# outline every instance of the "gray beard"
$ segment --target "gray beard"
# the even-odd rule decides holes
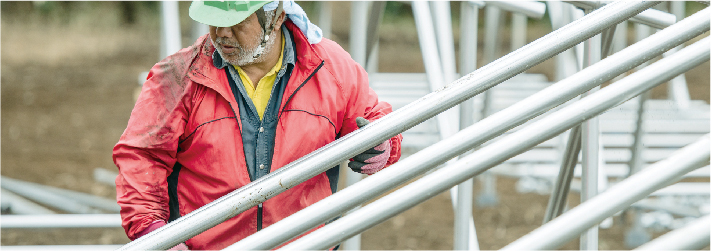
[[[212,38],[211,41],[216,50],[225,61],[233,65],[239,66],[241,67],[245,66],[259,63],[264,62],[265,58],[264,55],[269,53],[273,49],[275,42],[276,35],[280,32],[271,32],[269,39],[263,47],[259,45],[261,45],[261,38],[259,43],[252,48],[246,48],[240,44],[229,42],[226,38],[218,37],[213,42]],[[216,44],[222,44],[232,46],[236,48],[236,52],[228,55],[234,57],[234,59],[229,60],[221,50],[221,48]],[[262,31],[259,37],[264,37],[264,31]]]

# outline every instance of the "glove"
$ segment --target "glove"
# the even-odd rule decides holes
[[[354,172],[365,174],[373,174],[380,170],[384,168],[390,155],[391,147],[390,141],[389,139],[384,142],[360,154],[359,154],[352,158],[348,165]],[[356,123],[359,128],[361,128],[371,122],[361,117],[356,118]]]
[[[156,220],[151,223],[148,227],[139,233],[138,234],[139,238],[167,224],[166,223],[166,222],[162,220]],[[181,243],[177,245],[167,250],[189,250],[188,246],[184,243]]]

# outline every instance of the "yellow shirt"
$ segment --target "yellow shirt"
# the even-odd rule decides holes
[[[256,109],[261,121],[267,105],[270,98],[271,92],[278,73],[281,69],[283,57],[283,51],[285,43],[285,40],[282,33],[282,40],[280,56],[276,64],[266,75],[259,80],[256,89],[247,74],[238,66],[234,65],[238,72],[241,80],[249,98],[251,99]]]

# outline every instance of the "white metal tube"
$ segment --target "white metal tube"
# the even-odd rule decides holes
[[[521,47],[526,44],[527,18],[525,15],[520,14],[516,13],[512,13],[511,30],[511,52]]]
[[[436,195],[454,185],[479,174],[490,168],[547,140],[575,125],[580,123],[630,99],[630,98],[702,63],[709,60],[709,38],[705,38],[672,57],[667,58],[612,85],[541,119],[465,157],[454,164],[442,168],[382,198],[283,247],[284,250],[324,249],[344,238],[361,232]],[[684,149],[681,157],[668,159],[661,164],[662,168],[671,169],[669,165],[678,165],[686,167],[680,172],[670,172],[650,173],[657,176],[655,180],[661,180],[659,187],[669,184],[669,178],[680,177],[684,174],[709,162],[709,140],[707,135],[700,141]],[[579,225],[579,231],[569,231],[560,226],[551,229],[560,235],[573,237],[600,221],[591,220],[589,225]],[[515,250],[549,248],[537,242],[549,238],[544,235],[532,239],[534,243],[516,246]],[[556,222],[562,222],[569,225],[576,220],[583,222],[591,216],[580,215],[576,218],[561,220],[565,214],[545,225],[550,225]],[[614,208],[619,203],[609,203],[614,199],[597,200],[601,195],[588,201],[595,203],[604,202]],[[640,199],[638,194],[631,193],[629,204]],[[624,198],[620,193],[625,190],[614,190],[613,196]],[[563,238],[551,238],[551,240],[558,240]],[[655,179],[644,177],[651,181]]]
[[[2,193],[0,197],[2,204],[7,204],[12,214],[25,214],[29,215],[44,214],[54,214],[56,213],[42,206],[24,198],[6,190],[2,188]]]
[[[567,202],[567,196],[570,189],[571,182],[574,176],[574,169],[577,164],[579,155],[581,148],[581,126],[575,126],[570,131],[559,173],[558,174],[556,182],[551,193],[544,217],[543,224],[548,222],[558,216],[562,214]]]
[[[318,7],[319,11],[318,26],[322,31],[324,37],[328,38],[332,38],[332,11],[332,3],[329,1],[317,1],[316,3]]]
[[[119,214],[52,214],[48,215],[3,215],[0,219],[0,228],[4,229],[21,228],[102,228],[121,227],[121,218]]]
[[[66,199],[83,205],[107,211],[111,213],[119,213],[120,208],[115,200],[102,197],[90,194],[54,187],[23,181],[13,179],[5,177],[1,177],[3,182],[9,182],[8,186],[17,186],[17,189],[30,189],[39,191],[43,191],[66,198]]]
[[[161,30],[162,28],[161,37],[162,42],[161,55],[161,59],[162,59],[178,51],[182,48],[179,16],[178,3],[177,1],[163,1],[161,4]]]
[[[599,175],[598,171],[599,155],[599,118],[593,117],[581,124],[581,129],[582,179],[581,204],[598,194],[598,183]],[[600,61],[601,55],[601,33],[587,40],[584,44],[584,67],[587,67]],[[598,250],[598,226],[596,225],[591,228],[581,235],[580,242],[580,250]],[[581,96],[584,98],[596,92],[600,87],[596,87]]]
[[[48,190],[42,187],[35,186],[30,183],[17,180],[5,177],[0,177],[0,185],[2,188],[37,202],[66,212],[83,214],[90,213],[101,213],[101,211],[80,203],[67,197]]]
[[[472,216],[473,178],[456,186],[457,190],[457,208],[454,219],[454,250],[480,250]],[[460,7],[461,18],[460,27],[460,73],[465,74],[476,70],[477,48],[478,14],[478,6],[469,2],[461,2]],[[474,107],[473,98],[460,103],[460,131],[474,123]]]
[[[545,13],[546,7],[544,3],[533,1],[487,1],[486,3],[500,8],[507,11],[522,14],[528,17],[539,19],[543,17]]]
[[[95,180],[105,185],[116,186],[115,181],[118,175],[118,173],[116,172],[110,171],[103,168],[95,168],[93,172],[94,181]],[[145,80],[145,76],[144,78],[141,80]]]
[[[444,83],[450,83],[457,79],[456,72],[456,64],[455,53],[451,20],[451,11],[448,1],[435,1],[430,3],[433,9],[435,25],[436,25],[435,31],[439,52],[444,79]]]
[[[630,18],[630,22],[631,21],[649,26],[654,28],[663,29],[675,23],[677,19],[674,15],[658,10],[653,9],[649,9],[639,14],[634,17]],[[589,9],[595,9],[608,3],[604,1],[563,1],[576,6],[580,8]]]
[[[684,73],[671,80],[667,87],[668,93],[668,98],[675,101],[679,109],[688,109],[690,105],[690,98],[686,80]],[[676,16],[678,21],[685,17],[685,1],[673,1],[669,2],[670,6],[670,12]],[[679,50],[682,46],[675,48],[666,53],[672,54]]]
[[[574,97],[587,90],[631,69],[637,65],[658,55],[667,50],[708,30],[710,26],[706,15],[711,14],[711,10],[704,10],[668,29],[664,30],[645,40],[635,44],[573,76],[539,92],[506,109],[467,128],[454,136],[439,142],[421,151],[429,154],[417,154],[398,162],[379,172],[280,221],[227,248],[229,250],[257,249],[262,250],[273,248],[355,206],[360,204],[425,172],[430,168],[443,162],[493,138],[510,129]],[[365,188],[369,193],[362,193]]]
[[[498,50],[498,36],[501,17],[501,10],[497,7],[490,4],[485,7],[485,35],[483,53],[484,51],[484,59],[486,63],[492,62],[495,60]],[[490,114],[492,100],[491,90],[484,92],[483,99],[484,99],[483,106],[481,110],[481,118],[484,118]]]
[[[473,72],[437,91],[419,99],[371,123],[367,127],[349,134],[281,168],[258,180],[240,188],[124,246],[121,250],[134,249],[162,249],[169,248],[210,228],[312,177],[321,173],[345,160],[378,144],[434,116],[439,113],[480,93],[578,43],[600,32],[604,29],[644,10],[657,2],[615,2],[601,8],[587,16],[549,34],[500,59]]]
[[[433,21],[428,3],[423,1],[415,1],[412,3],[413,13],[415,19],[420,47],[430,88],[433,92],[444,87],[446,77],[442,65],[442,59],[438,49]],[[436,119],[441,139],[446,138],[454,134],[457,130],[458,122],[458,111],[455,107],[437,115]]]
[[[709,136],[705,135],[698,141],[681,149],[667,159],[658,162],[619,183],[596,197],[574,208],[557,218],[506,246],[501,250],[517,250],[524,249],[531,250],[554,249],[565,243],[590,226],[595,224],[627,207],[633,203],[647,196],[653,192],[678,180],[685,174],[709,162]]]
[[[350,34],[349,38],[350,44],[350,53],[352,58],[360,65],[365,68],[367,64],[367,50],[368,8],[370,2],[366,1],[353,1],[351,4],[351,13]],[[352,238],[343,242],[342,245],[344,250],[360,250],[360,244],[361,242],[360,235],[357,235]],[[362,179],[362,174],[354,172],[346,171],[346,187],[354,184]]]
[[[205,24],[203,24],[193,20],[192,22],[191,33],[192,33],[191,37],[193,41],[197,40],[199,37],[205,35],[209,33],[209,26]]]
[[[685,149],[683,154],[678,154],[663,161],[658,162],[593,198],[547,224],[504,248],[514,250],[521,249],[553,249],[595,224],[630,205],[634,202],[669,184],[669,181],[708,163],[709,150],[708,134],[700,141]],[[600,96],[620,89],[634,78],[643,79],[653,76],[658,76],[660,71],[666,71],[671,67],[677,74],[709,59],[708,37],[671,57],[666,58],[623,79],[591,96]],[[666,74],[662,79],[649,79],[655,84],[634,84],[636,94],[643,92],[657,84],[675,76]],[[693,50],[687,50],[693,46]],[[686,154],[690,152],[693,156]]]
[[[711,228],[709,226],[711,219],[708,214],[690,223],[682,228],[672,231],[661,236],[635,249],[636,250],[697,250],[709,245],[710,241]]]
[[[2,250],[9,251],[16,251],[37,250],[50,251],[59,250],[63,250],[80,251],[84,250],[89,251],[105,250],[109,250],[113,251],[121,247],[121,245],[23,245],[21,246],[1,246]]]

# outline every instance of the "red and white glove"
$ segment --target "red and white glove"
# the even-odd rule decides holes
[[[380,170],[384,168],[390,155],[391,147],[390,138],[382,143],[362,153],[355,156],[348,164],[351,169],[356,172],[366,174],[373,174]],[[356,119],[356,123],[360,129],[361,128],[369,123],[369,121],[361,117],[357,117]]]
[[[156,220],[151,223],[148,227],[139,233],[138,234],[139,238],[167,224],[166,223],[166,222],[162,220]],[[177,245],[167,250],[189,250],[188,246],[184,243],[181,243]]]

